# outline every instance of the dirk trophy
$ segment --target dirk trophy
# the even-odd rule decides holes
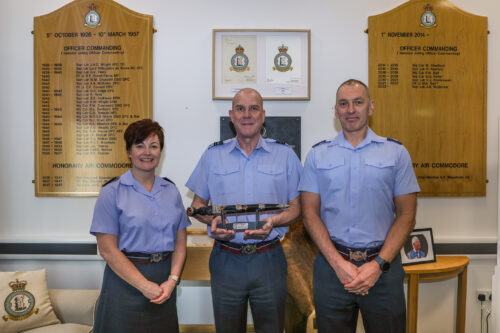
[[[250,204],[248,205],[237,205],[215,206],[217,205],[209,206],[205,206],[198,208],[191,207],[187,208],[186,212],[188,216],[201,215],[220,215],[222,218],[222,223],[218,224],[216,227],[228,230],[233,230],[236,232],[242,232],[246,230],[254,230],[261,229],[265,223],[264,221],[260,221],[260,212],[267,211],[273,211],[286,209],[290,206],[286,204]],[[241,222],[227,223],[225,217],[227,214],[234,215],[246,214],[248,213],[255,213],[256,221],[252,222]]]

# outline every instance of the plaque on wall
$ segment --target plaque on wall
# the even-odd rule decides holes
[[[153,16],[136,13],[111,0],[95,1],[82,1],[76,0],[51,13],[34,18],[34,107],[35,129],[35,196],[97,196],[102,184],[112,177],[120,175],[131,167],[123,140],[123,133],[128,124],[139,119],[152,117],[152,46]]]
[[[301,155],[301,117],[266,117],[262,132],[262,137],[267,138],[274,139],[287,144],[294,150],[300,161]],[[225,140],[237,136],[232,123],[230,117],[220,117],[220,140]]]
[[[370,125],[377,134],[399,140],[406,146],[412,158],[414,168],[423,196],[484,196],[486,192],[486,172],[487,34],[487,18],[464,12],[446,0],[411,0],[386,13],[369,17],[368,23],[369,45],[369,87],[376,107]]]

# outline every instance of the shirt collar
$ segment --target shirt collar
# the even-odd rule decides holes
[[[384,138],[376,134],[369,128],[368,128],[366,136],[355,149],[359,149],[371,143],[372,142],[384,142]],[[353,146],[346,140],[342,129],[341,131],[331,142],[332,145],[338,145],[346,148],[353,149]]]
[[[254,150],[260,149],[261,148],[267,152],[271,152],[271,147],[267,141],[260,136],[257,145]],[[236,137],[235,136],[229,144],[228,149],[230,152],[236,149],[243,151]]]
[[[156,175],[155,174],[155,179],[152,190],[153,191],[149,192],[133,177],[131,168],[127,172],[120,177],[120,183],[124,185],[130,186],[134,186],[134,188],[138,191],[143,192],[146,194],[153,195],[157,193],[157,192],[161,190],[160,185],[161,187],[168,186],[169,182],[160,177]]]

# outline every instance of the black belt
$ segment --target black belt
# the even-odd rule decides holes
[[[218,244],[222,250],[232,253],[237,254],[248,254],[261,253],[271,249],[280,245],[280,238],[274,238],[276,239],[250,244],[243,244],[228,242],[227,241],[215,240],[214,245],[215,246]]]
[[[361,261],[368,262],[374,259],[379,253],[381,249],[381,246],[373,248],[350,248],[337,243],[333,242],[337,250],[342,256],[345,260],[352,261],[360,262]]]
[[[167,260],[172,252],[161,252],[149,254],[148,253],[134,252],[128,252],[122,251],[128,259],[132,262],[140,264],[149,264],[161,262]]]

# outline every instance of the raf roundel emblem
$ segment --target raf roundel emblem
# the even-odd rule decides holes
[[[292,58],[290,56],[287,52],[288,51],[288,47],[283,44],[281,45],[283,46],[278,47],[279,53],[275,56],[274,61],[274,65],[273,70],[278,70],[276,71],[284,72],[293,70],[293,67],[291,66],[292,62]]]
[[[434,7],[429,4],[427,4],[424,8],[424,12],[421,16],[420,21],[421,19],[421,23],[420,25],[426,28],[436,27],[436,17],[434,13],[432,12],[433,8]]]
[[[240,45],[235,49],[236,53],[232,56],[231,61],[231,65],[230,70],[233,70],[237,72],[249,71],[251,67],[248,67],[249,61],[248,57],[244,54],[244,48]]]
[[[18,321],[26,319],[33,314],[37,314],[39,311],[38,307],[35,310],[35,299],[33,295],[29,292],[25,290],[28,281],[20,281],[18,279],[9,283],[9,285],[13,291],[13,292],[8,295],[4,302],[4,307],[7,314],[2,317],[4,321],[11,320]]]
[[[86,14],[85,19],[85,26],[92,28],[93,28],[100,25],[100,15],[99,15],[96,10],[98,8],[93,3],[87,8],[89,8],[89,12]]]

